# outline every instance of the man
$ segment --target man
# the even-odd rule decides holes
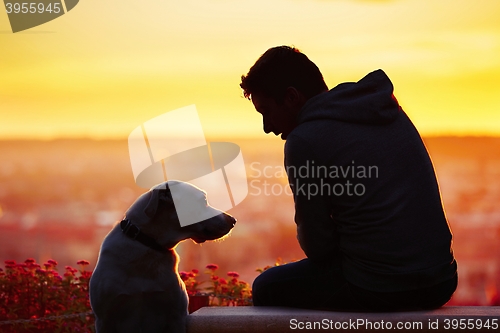
[[[433,166],[419,134],[393,95],[393,84],[382,70],[373,71],[356,83],[342,83],[329,91],[317,66],[298,50],[291,47],[281,46],[270,49],[262,55],[241,82],[245,97],[251,99],[257,111],[262,114],[264,131],[278,135],[285,141],[285,165],[294,197],[298,242],[308,258],[297,262],[269,269],[256,278],[253,285],[254,305],[347,310],[389,311],[436,308],[445,304],[451,297],[457,286],[457,267],[451,247],[452,237],[443,209],[439,190]]]

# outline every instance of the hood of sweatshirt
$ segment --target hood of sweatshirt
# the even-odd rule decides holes
[[[379,125],[389,124],[396,119],[401,108],[393,94],[393,87],[392,83],[384,71],[380,69],[370,73],[356,83],[350,82],[340,84],[328,91],[320,94],[308,100],[301,110],[298,116],[298,123],[321,119],[332,119],[345,122]]]

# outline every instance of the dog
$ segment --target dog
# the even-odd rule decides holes
[[[96,267],[90,281],[90,302],[94,313],[97,333],[137,333],[141,332],[152,333],[184,333],[186,329],[188,298],[184,284],[178,273],[179,258],[175,250],[177,243],[190,238],[197,243],[218,239],[230,233],[236,222],[232,216],[209,205],[206,198],[206,193],[191,184],[177,181],[168,181],[154,187],[139,197],[126,212],[124,219],[116,225],[105,238],[101,247]],[[212,217],[197,223],[181,227],[175,208],[171,190],[174,185],[176,197],[180,197],[192,202],[193,210],[202,211]]]

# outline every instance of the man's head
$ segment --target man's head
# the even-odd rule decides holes
[[[263,115],[264,132],[268,133],[272,132],[276,135],[282,134],[284,140],[297,124],[296,119],[300,110],[308,99],[328,90],[318,67],[296,48],[287,46],[278,46],[266,51],[251,68],[248,74],[242,77],[240,86],[243,90],[244,96],[252,101],[257,111]]]

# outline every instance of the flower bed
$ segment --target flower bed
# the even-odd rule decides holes
[[[236,272],[228,272],[227,274],[228,278],[219,277],[216,273],[219,267],[215,264],[210,264],[206,266],[205,274],[210,277],[205,281],[198,281],[199,272],[196,268],[189,272],[181,271],[180,275],[186,286],[186,290],[191,300],[193,296],[202,295],[209,295],[209,301],[208,305],[213,306],[247,306],[252,305],[251,292],[250,285],[246,282],[239,280],[239,274]],[[191,312],[197,309],[190,309]],[[205,288],[201,286],[205,284]]]
[[[56,260],[49,260],[42,266],[36,263],[34,259],[28,259],[23,263],[17,263],[11,260],[5,261],[5,271],[0,268],[0,331],[7,333],[14,332],[18,333],[27,332],[93,332],[94,328],[88,293],[88,286],[91,273],[84,268],[90,263],[84,260],[77,261],[81,269],[65,266],[65,272],[62,276],[58,273]]]
[[[89,296],[89,282],[92,272],[86,269],[90,262],[83,260],[77,261],[78,269],[66,265],[63,275],[58,272],[58,263],[54,260],[49,260],[41,266],[33,259],[28,259],[21,263],[17,263],[12,260],[5,261],[5,270],[0,267],[0,332],[6,333],[49,332],[94,332],[94,317],[91,311]],[[208,299],[208,304],[201,302],[199,306],[209,305],[214,306],[247,306],[252,304],[250,284],[240,280],[238,272],[228,272],[226,277],[219,277],[216,273],[219,267],[214,264],[208,264],[205,271],[206,277],[205,281],[200,280],[199,272],[196,268],[189,272],[180,272],[181,279],[185,282],[187,292],[191,299],[198,295],[205,295]],[[271,266],[267,266],[263,269],[257,269],[261,272]],[[190,312],[195,311],[190,307]]]

